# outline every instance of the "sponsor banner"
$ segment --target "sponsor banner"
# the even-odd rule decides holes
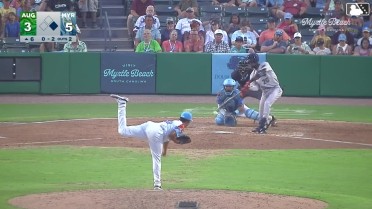
[[[239,61],[243,60],[247,57],[248,53],[214,53],[212,56],[212,88],[211,90],[212,94],[217,94],[217,93],[223,86],[223,81],[228,78],[231,78],[231,74],[236,68],[239,62]],[[258,53],[259,57],[261,63],[266,61],[266,53]]]
[[[156,64],[156,55],[151,53],[117,52],[113,53],[107,52],[109,53],[101,53],[101,68],[100,72],[101,88],[101,93],[116,93],[120,94],[129,93],[142,93],[146,94],[155,93]]]

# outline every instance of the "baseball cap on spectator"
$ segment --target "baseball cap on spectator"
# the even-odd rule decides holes
[[[346,41],[347,40],[346,35],[341,33],[340,35],[339,33],[338,40],[339,41]]]
[[[235,40],[235,42],[244,42],[243,37],[239,36],[237,36]]]
[[[166,22],[167,24],[172,23],[174,23],[174,19],[172,17],[168,17],[166,20]]]
[[[297,37],[301,38],[302,37],[301,33],[297,32],[294,34],[294,38],[299,38]]]
[[[324,44],[324,39],[322,38],[320,38],[318,39],[316,44],[319,46],[323,44]]]
[[[269,17],[267,20],[268,23],[272,23],[276,21],[275,20],[273,17]]]
[[[284,18],[286,19],[290,19],[294,16],[292,14],[287,12],[286,14],[285,12]]]
[[[364,27],[363,30],[363,32],[370,32],[370,29],[368,27]]]
[[[320,26],[319,24],[318,30],[325,30],[325,27],[322,23]]]
[[[214,34],[221,34],[222,36],[223,32],[223,31],[219,29],[217,29]]]
[[[275,31],[275,35],[282,36],[283,35],[283,31],[279,29],[278,29]]]
[[[194,10],[192,7],[188,7],[186,10],[186,12],[190,13],[195,11]]]

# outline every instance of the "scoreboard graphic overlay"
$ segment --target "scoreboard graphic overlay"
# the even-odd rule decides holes
[[[20,20],[20,41],[29,43],[36,42],[63,42],[76,41],[76,12],[22,12]]]

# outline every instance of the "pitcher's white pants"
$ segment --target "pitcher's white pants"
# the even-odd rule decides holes
[[[164,139],[163,132],[164,132],[159,123],[155,123],[150,121],[139,125],[133,126],[127,126],[126,111],[126,104],[118,104],[118,133],[125,137],[132,137],[148,141],[151,152],[152,157],[153,169],[154,182],[154,186],[161,186],[161,157],[163,146],[163,137]]]

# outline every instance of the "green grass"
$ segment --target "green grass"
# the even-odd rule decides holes
[[[372,209],[372,150],[340,150],[269,150],[265,151],[245,150],[224,150],[225,154],[190,160],[185,153],[177,155],[173,153],[168,157],[163,158],[163,169],[162,173],[165,188],[203,189],[216,189],[250,191],[309,197],[327,202],[330,209]],[[152,184],[151,161],[147,150],[143,150],[124,148],[87,148],[60,146],[38,148],[22,148],[0,149],[0,208],[14,208],[6,203],[10,198],[27,194],[56,191],[108,188],[149,188]],[[25,122],[85,118],[115,118],[117,113],[116,104],[0,104],[0,122]],[[367,106],[345,106],[329,105],[325,106],[309,105],[274,105],[273,113],[281,119],[304,119],[350,121],[372,123],[372,108]],[[180,112],[186,110],[191,110],[195,117],[213,117],[214,104],[159,104],[138,104],[128,105],[128,117],[150,117],[156,120],[160,117],[177,117]]]
[[[0,122],[20,122],[43,121],[63,119],[96,118],[113,118],[117,115],[116,104],[0,104]],[[281,119],[298,119],[329,120],[363,122],[372,123],[372,107],[366,106],[342,106],[330,105],[326,106],[308,105],[274,105],[271,112]],[[216,106],[213,104],[186,104],[164,103],[154,103],[152,104],[136,104],[128,105],[128,117],[174,117],[184,110],[191,110],[195,117],[212,117]],[[257,109],[257,105],[251,107]]]

